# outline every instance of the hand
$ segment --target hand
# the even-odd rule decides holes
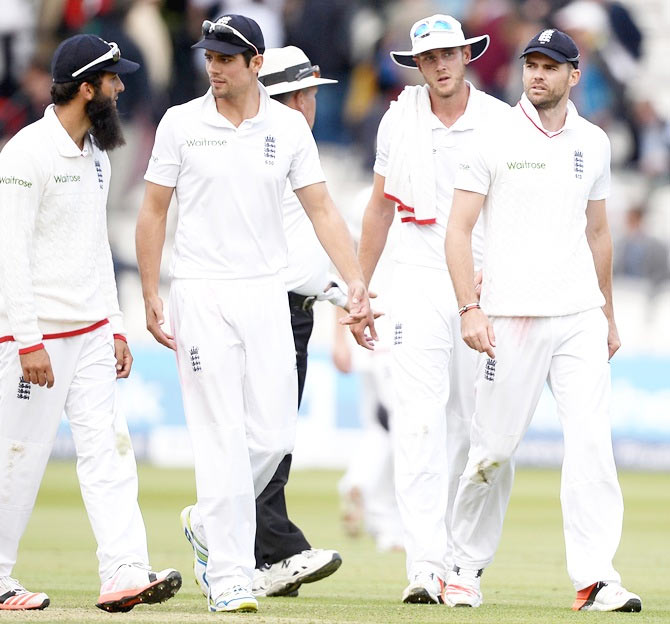
[[[123,340],[116,338],[114,340],[115,357],[117,362],[116,366],[117,376],[116,374],[117,379],[122,378],[126,378],[129,376],[133,360],[130,350],[126,342]]]
[[[608,359],[610,360],[619,349],[621,347],[621,343],[615,321],[612,319],[608,319],[608,347],[609,355]]]
[[[373,341],[379,340],[374,325],[374,320],[372,311],[370,307],[368,295],[367,291],[362,281],[356,280],[349,285],[349,294],[348,298],[349,314],[338,321],[344,325],[356,325],[356,330],[352,328],[352,332],[358,344],[367,349],[374,350]],[[365,328],[369,328],[370,336],[365,334]]]
[[[176,351],[176,343],[173,336],[163,331],[162,326],[164,324],[163,307],[163,301],[157,296],[145,299],[146,323],[146,327],[159,343],[175,351]]]
[[[51,365],[49,356],[45,348],[40,348],[42,349],[19,355],[24,380],[28,382],[49,388],[53,387],[54,383],[54,376]]]
[[[471,308],[461,316],[461,326],[462,336],[467,345],[478,352],[485,352],[491,359],[495,359],[495,354],[493,348],[496,344],[493,328],[489,320],[482,310],[478,308]]]

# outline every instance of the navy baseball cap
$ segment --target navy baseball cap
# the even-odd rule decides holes
[[[54,83],[65,83],[83,79],[101,71],[105,71],[118,74],[135,72],[140,67],[138,63],[121,58],[121,53],[117,44],[113,42],[109,43],[99,37],[89,34],[79,34],[65,40],[59,45],[54,54],[51,66],[52,79]]]
[[[229,55],[233,55],[251,50],[258,54],[263,54],[265,50],[264,39],[262,32],[258,24],[253,19],[240,15],[230,14],[219,17],[215,21],[205,20],[202,25],[202,39],[192,46],[192,48],[201,48]]]
[[[536,35],[527,45],[520,57],[520,59],[533,52],[541,53],[560,63],[572,63],[575,68],[578,66],[579,58],[579,50],[573,39],[564,32],[554,29],[545,29]]]

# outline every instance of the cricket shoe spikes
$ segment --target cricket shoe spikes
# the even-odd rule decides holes
[[[438,604],[442,603],[442,594],[444,586],[444,581],[435,574],[426,572],[420,572],[412,576],[410,583],[405,589],[402,596],[402,603],[425,604]]]
[[[310,583],[321,580],[334,573],[341,565],[342,559],[339,553],[333,550],[319,549],[308,549],[271,565],[266,564],[261,570],[265,573],[265,596],[292,596],[303,583]]]
[[[479,607],[483,601],[480,585],[481,577],[483,569],[475,570],[466,569],[455,566],[450,574],[444,590],[444,600],[445,604],[451,607]]]
[[[239,585],[236,585],[220,594],[215,600],[210,595],[208,598],[208,607],[210,612],[256,612],[258,609],[258,602],[251,592]]]
[[[139,603],[152,604],[164,602],[175,595],[181,587],[182,578],[179,572],[173,569],[166,569],[159,572],[152,572],[150,567],[142,564],[122,564],[112,576],[102,584],[100,595],[96,604],[97,607],[108,612],[128,612]]]
[[[601,581],[583,589],[578,591],[576,599],[572,606],[572,610],[610,611],[625,612],[640,612],[642,608],[641,598],[637,595],[626,590],[619,583],[609,583]]]
[[[198,585],[203,595],[207,597],[209,594],[209,585],[206,573],[208,558],[208,547],[204,545],[203,541],[198,539],[192,526],[191,521],[191,512],[195,506],[191,505],[184,508],[180,515],[181,525],[185,536],[191,545],[194,557],[193,570],[196,584]]]
[[[50,600],[46,593],[40,592],[30,592],[23,587],[16,579],[8,576],[0,577],[0,610],[41,610],[49,606]]]

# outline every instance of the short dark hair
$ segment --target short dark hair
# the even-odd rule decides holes
[[[271,98],[285,105],[288,103],[295,91],[288,91],[290,92],[281,93],[272,95]]]
[[[94,74],[78,80],[62,83],[53,83],[51,89],[51,97],[53,104],[58,105],[65,104],[73,100],[78,92],[81,85],[85,82],[89,83],[97,90],[102,84],[102,72],[98,72]]]
[[[254,50],[248,49],[243,52],[242,53],[244,59],[247,67],[249,67],[250,66],[250,62],[253,57],[256,56],[256,52]]]

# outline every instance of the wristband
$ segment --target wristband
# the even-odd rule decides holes
[[[458,311],[459,316],[463,316],[463,314],[472,309],[481,309],[481,307],[479,303],[472,303],[464,305]]]
[[[127,343],[127,339],[125,335],[116,333],[112,335],[114,339],[122,340],[123,342]]]

